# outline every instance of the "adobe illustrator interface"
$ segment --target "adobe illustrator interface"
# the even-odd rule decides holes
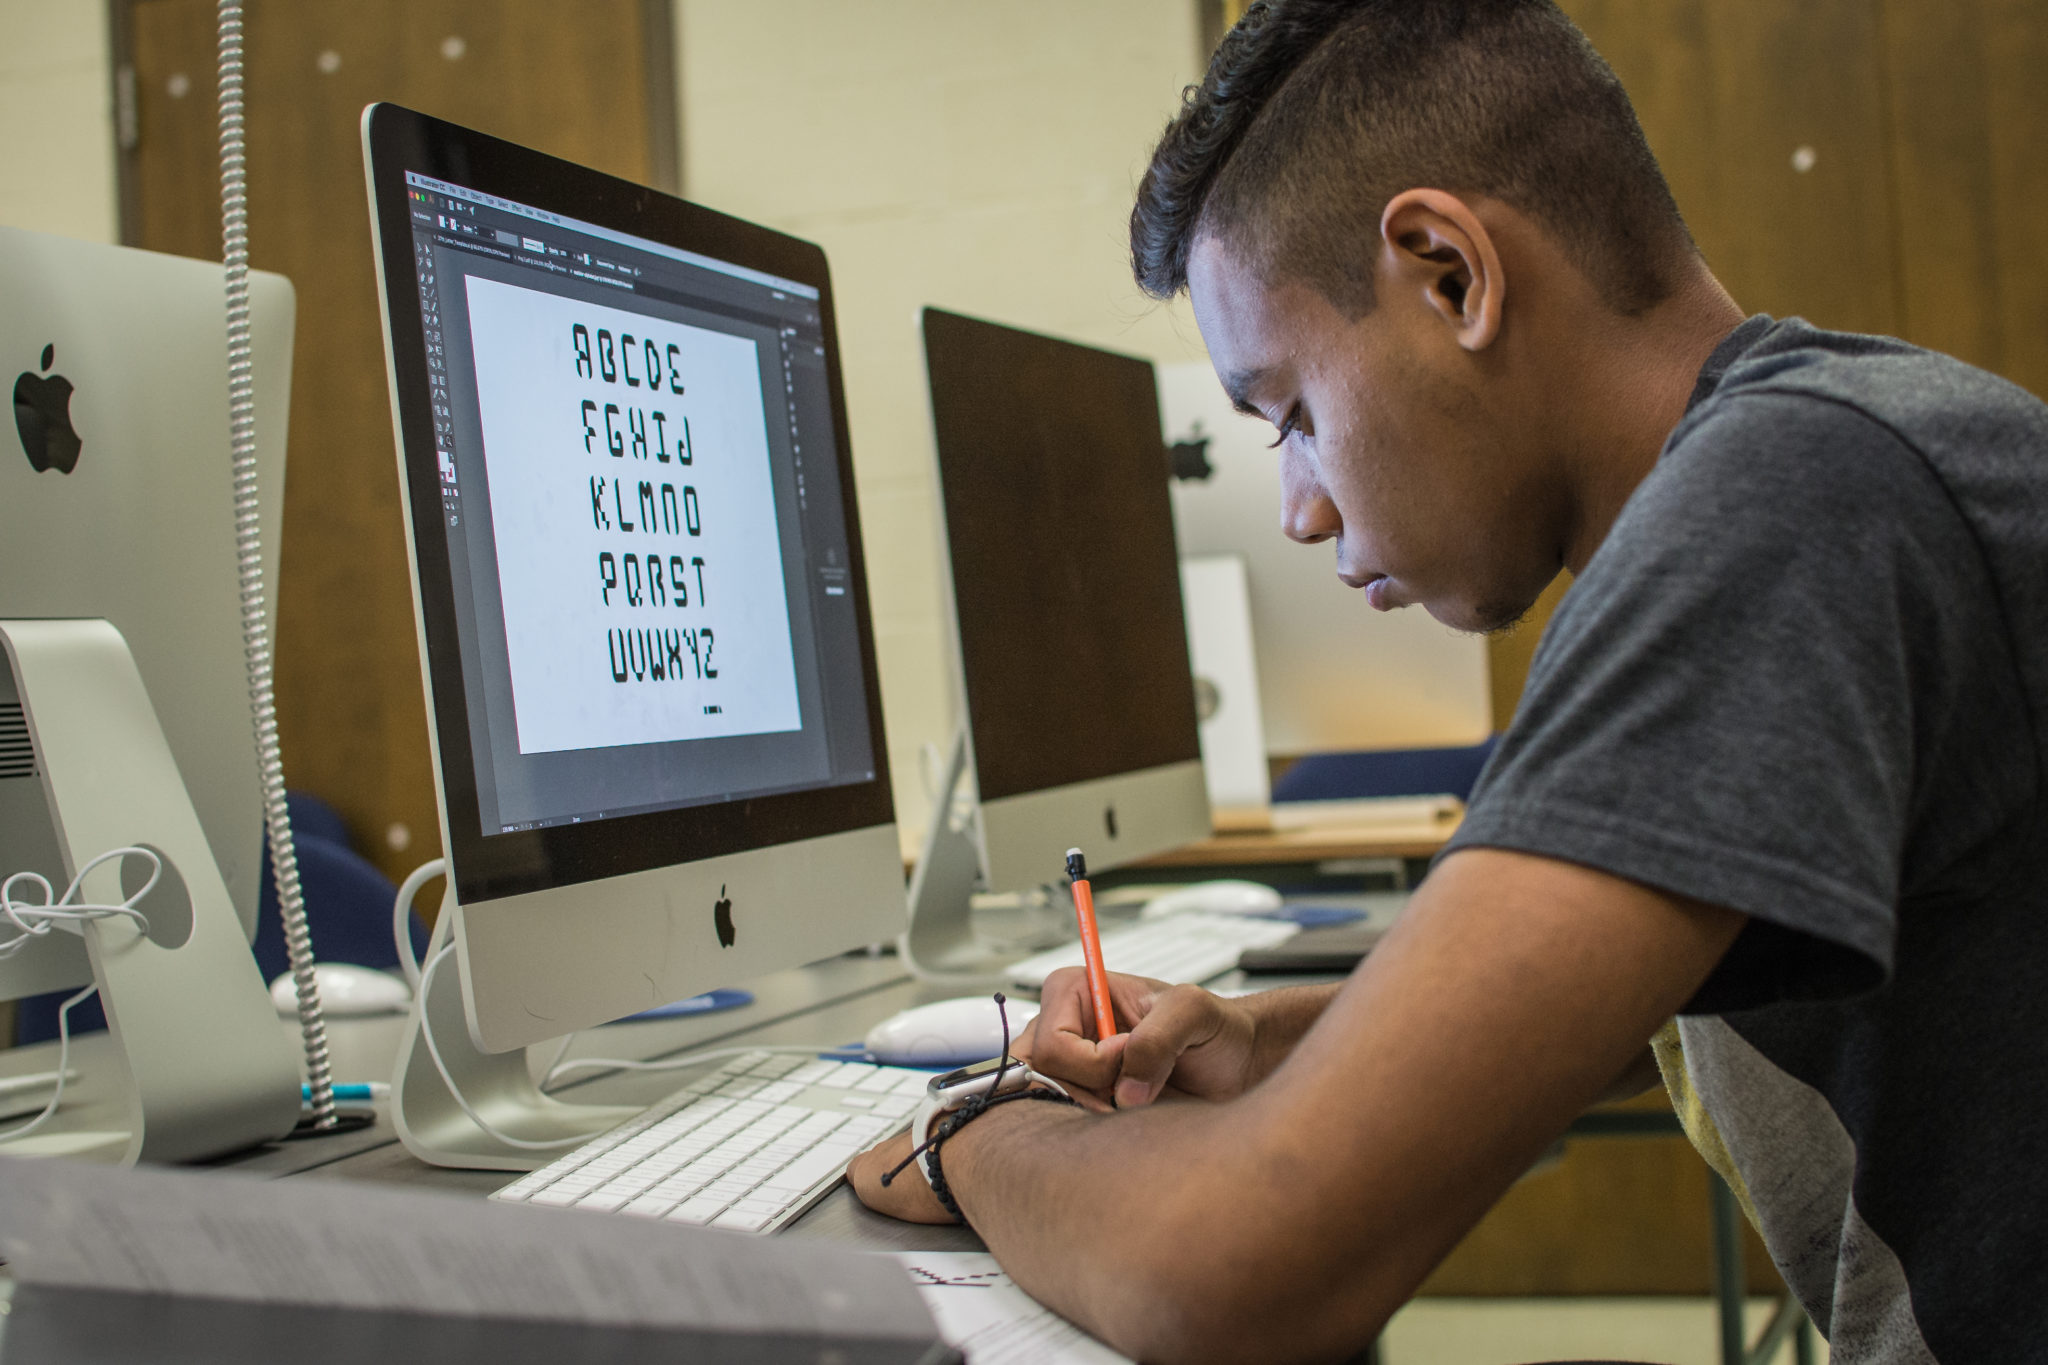
[[[818,296],[813,288],[411,173],[407,175],[445,525],[482,830],[497,833],[872,779],[874,772]]]

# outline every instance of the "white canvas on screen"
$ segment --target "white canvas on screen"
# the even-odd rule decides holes
[[[531,753],[796,730],[801,724],[757,346],[750,339],[471,277],[467,291],[519,751]]]

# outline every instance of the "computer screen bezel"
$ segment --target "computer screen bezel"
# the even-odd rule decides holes
[[[1143,766],[1102,767],[1077,754],[1075,766],[1054,781],[986,790],[982,777],[990,737],[975,726],[975,662],[964,638],[955,541],[961,530],[951,518],[947,467],[951,461],[981,457],[977,443],[948,427],[939,390],[960,378],[950,365],[934,364],[937,351],[978,334],[1097,363],[1113,370],[1142,369],[1153,423],[1157,405],[1150,361],[948,309],[926,306],[919,318],[932,426],[945,622],[962,738],[971,755],[977,819],[972,823],[982,879],[989,889],[1010,890],[1039,885],[1064,867],[1064,850],[1080,843],[1091,867],[1104,871],[1191,843],[1212,831],[1200,753],[1192,669],[1186,650],[1175,535],[1167,502],[1165,451],[1161,443],[1155,515],[1133,525],[1162,535],[1172,569],[1167,577],[1180,631],[1179,657],[1187,678],[1184,744]]]
[[[849,562],[874,777],[863,781],[525,830],[485,833],[481,826],[469,717],[456,632],[456,606],[445,535],[437,519],[408,518],[448,852],[460,901],[470,904],[892,823],[893,803],[829,269],[820,247],[609,175],[403,108],[379,103],[365,112],[368,171],[384,269],[384,301],[409,507],[439,506],[439,476],[405,174],[418,174],[805,285],[817,291],[840,487],[843,491]]]

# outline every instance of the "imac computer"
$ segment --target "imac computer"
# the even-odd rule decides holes
[[[399,1132],[416,1154],[440,1164],[523,1167],[542,1159],[534,1147],[609,1128],[624,1115],[553,1102],[528,1084],[522,1046],[895,936],[905,908],[827,264],[819,247],[400,107],[367,108],[363,132],[421,654],[449,885],[395,1090]]]
[[[151,923],[147,939],[111,920],[30,940],[0,959],[0,1002],[97,982],[124,1078],[87,1075],[41,1128],[0,1151],[56,1153],[107,1160],[177,1160],[218,1153],[290,1130],[298,1114],[297,1063],[249,952],[258,904],[263,816],[243,640],[230,449],[223,271],[218,265],[0,227],[0,360],[13,397],[13,419],[0,437],[0,877],[34,871],[60,892],[81,867],[112,847],[150,844],[176,872],[139,904]],[[261,535],[266,579],[275,582],[294,315],[293,288],[283,277],[256,272],[250,276]],[[87,878],[83,900],[121,901],[133,859]]]
[[[1065,849],[1081,846],[1091,868],[1107,869],[1206,837],[1210,826],[1153,369],[1149,362],[930,308],[922,316],[944,527],[948,599],[963,725],[915,880],[907,951],[912,963],[935,973],[997,970],[967,930],[968,896],[977,878],[991,890],[1061,883]]]
[[[1208,362],[1161,366],[1159,382],[1165,429],[1185,455],[1176,460],[1171,499],[1180,548],[1188,556],[1239,555],[1245,562],[1262,725],[1269,753],[1290,756],[1334,750],[1429,748],[1477,744],[1489,735],[1492,721],[1485,640],[1450,630],[1418,608],[1381,614],[1337,579],[1329,547],[1305,547],[1287,540],[1279,528],[1278,483],[1269,425],[1235,411]]]

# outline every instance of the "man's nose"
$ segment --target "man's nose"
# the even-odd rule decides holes
[[[1304,544],[1311,544],[1334,538],[1342,532],[1341,517],[1306,460],[1290,452],[1283,457],[1281,464],[1282,499],[1281,506],[1281,530],[1291,539]]]

